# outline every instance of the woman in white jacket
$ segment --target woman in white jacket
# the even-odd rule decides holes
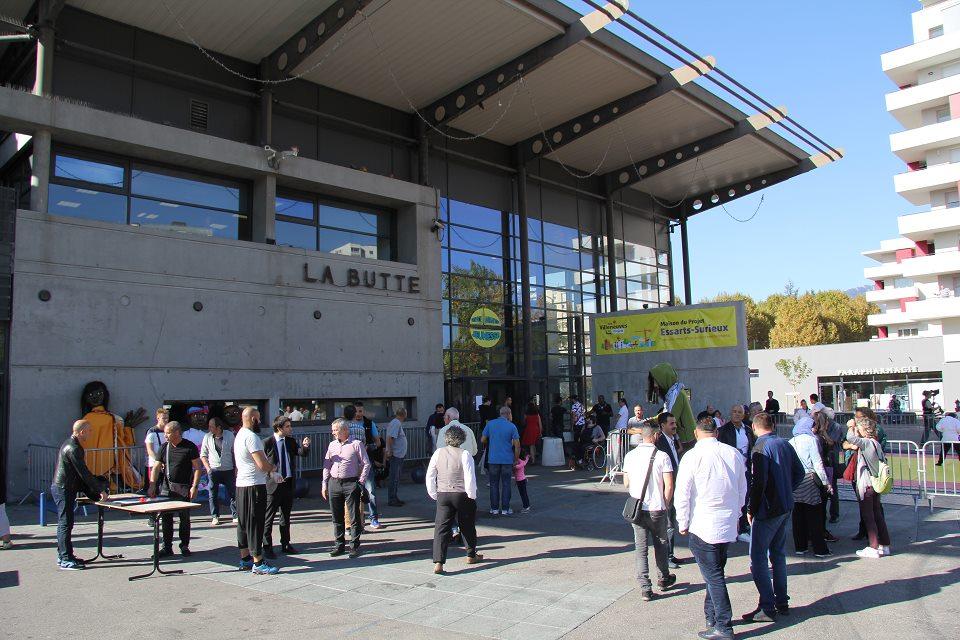
[[[827,557],[831,555],[824,539],[825,524],[821,504],[825,497],[824,493],[832,490],[828,481],[818,439],[813,433],[813,420],[808,417],[801,417],[792,431],[794,436],[790,441],[804,467],[805,478],[793,493],[795,502],[792,518],[792,525],[796,553],[803,556],[808,550],[808,540],[816,557]]]

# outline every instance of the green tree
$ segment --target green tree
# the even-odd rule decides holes
[[[443,275],[442,286],[449,291],[451,320],[455,326],[451,346],[454,350],[452,366],[458,376],[485,375],[497,366],[503,366],[505,342],[508,336],[507,327],[503,326],[500,342],[492,347],[483,347],[473,340],[470,331],[470,319],[474,312],[481,307],[490,308],[504,324],[504,303],[509,293],[509,285],[501,280],[495,272],[482,265],[472,262],[469,268],[454,267],[451,273]]]
[[[798,355],[794,360],[784,358],[779,360],[775,363],[775,367],[785,378],[792,387],[795,393],[798,386],[812,374],[812,368]]]
[[[879,308],[867,302],[863,296],[851,298],[841,291],[837,290],[828,290],[815,293],[814,297],[827,326],[831,339],[835,338],[835,342],[852,342],[865,341],[870,339],[872,331],[867,324],[867,316],[872,313],[879,313]]]
[[[786,298],[779,304],[773,328],[770,333],[770,348],[778,348],[827,344],[837,341],[831,338],[831,334],[812,293],[798,298]]]
[[[744,302],[748,348],[755,349],[764,349],[769,347],[769,333],[773,326],[773,317],[769,314],[748,295],[739,292],[729,293],[724,292],[711,299],[702,300],[705,303],[739,301]]]

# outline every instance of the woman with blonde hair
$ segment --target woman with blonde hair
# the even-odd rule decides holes
[[[860,508],[861,517],[864,524],[869,542],[869,546],[857,551],[857,555],[863,558],[878,558],[890,554],[890,538],[880,500],[880,495],[875,492],[872,485],[872,478],[879,474],[879,462],[885,460],[885,455],[878,439],[876,422],[865,417],[856,419],[847,434],[843,448],[856,450],[857,459],[854,485]]]

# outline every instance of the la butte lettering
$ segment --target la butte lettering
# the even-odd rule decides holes
[[[325,265],[321,275],[317,278],[316,271],[311,269],[310,263],[304,263],[304,281],[309,282],[318,282],[335,286],[357,287],[361,286],[372,289],[390,290],[411,293],[420,293],[419,284],[419,277],[400,274],[393,274],[371,270],[360,271],[352,268],[347,270],[347,276],[345,285],[338,285],[333,276],[330,265]],[[391,288],[391,282],[395,283]]]

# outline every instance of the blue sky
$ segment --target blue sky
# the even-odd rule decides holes
[[[917,0],[813,0],[809,2],[770,2],[766,0],[677,0],[662,2],[632,0],[631,9],[699,53],[715,55],[719,67],[774,104],[786,104],[792,117],[835,147],[844,147],[845,159],[761,192],[766,196],[757,216],[747,223],[734,222],[720,207],[692,218],[689,225],[692,282],[694,301],[725,291],[741,291],[760,298],[782,290],[789,279],[802,291],[834,288],[845,289],[866,284],[862,269],[872,263],[859,253],[879,246],[880,240],[897,236],[896,217],[918,210],[894,192],[892,175],[905,170],[903,163],[890,152],[888,135],[903,128],[885,111],[884,95],[897,87],[881,72],[880,54],[912,43],[910,14],[921,6]],[[726,206],[730,214],[744,220],[756,211],[759,194],[739,199]],[[677,293],[682,297],[679,230],[674,235]],[[581,12],[588,6],[574,0],[563,1]],[[659,58],[672,65],[677,64],[660,53]],[[654,54],[645,42],[640,47]]]

